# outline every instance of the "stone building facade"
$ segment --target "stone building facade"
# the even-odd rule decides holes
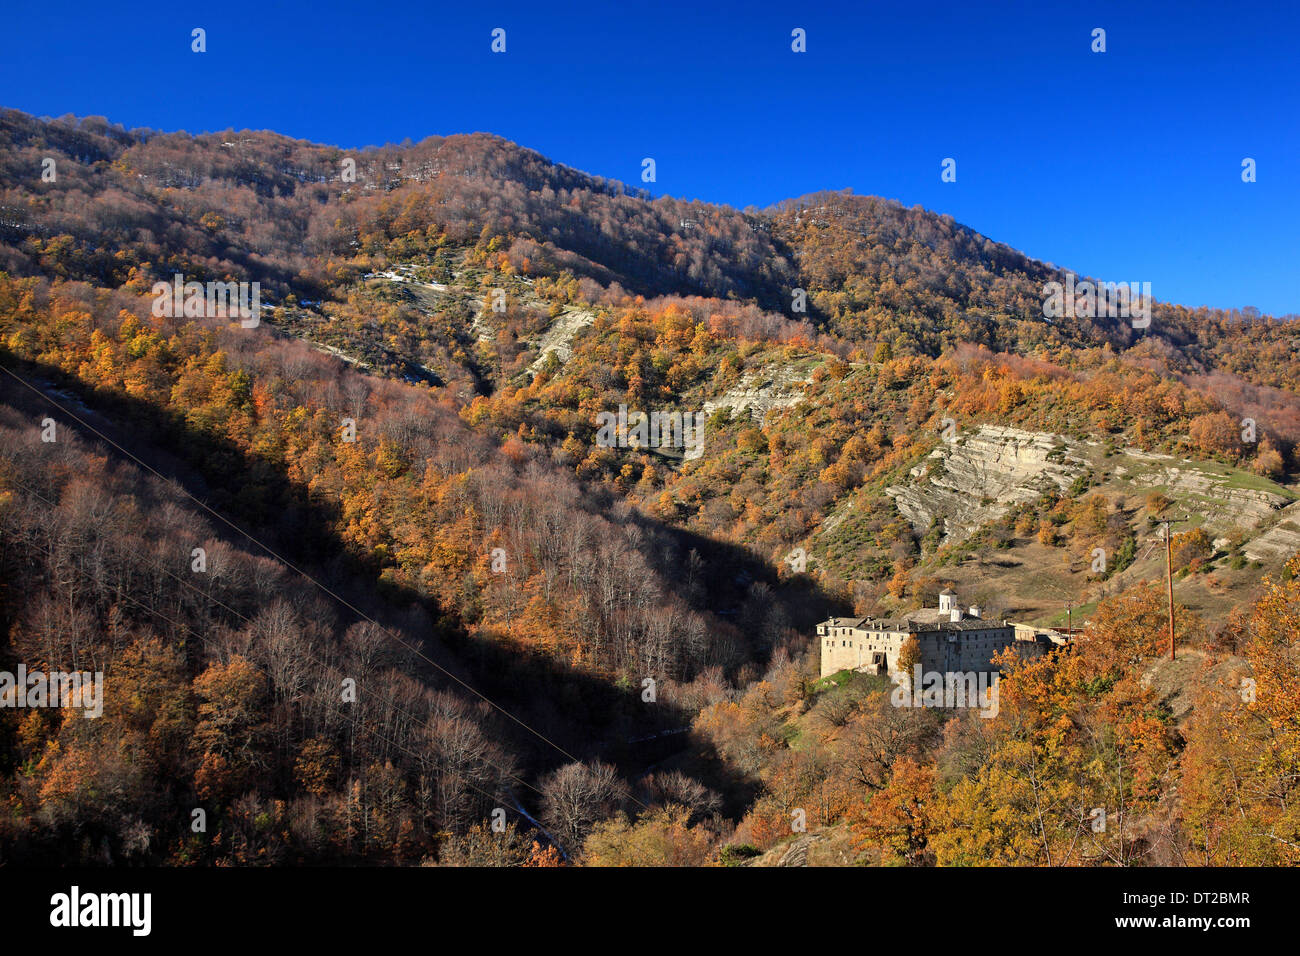
[[[899,658],[905,641],[914,637],[918,644],[923,671],[950,672],[988,672],[996,670],[991,658],[1011,645],[1024,655],[1034,655],[1044,652],[1047,643],[1031,630],[1027,633],[1008,621],[990,621],[982,618],[978,607],[960,608],[954,592],[945,589],[939,596],[939,607],[923,609],[890,619],[854,618],[832,618],[816,626],[821,648],[821,677],[849,668],[890,677],[900,673]]]

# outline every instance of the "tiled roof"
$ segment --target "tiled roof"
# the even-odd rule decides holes
[[[930,621],[915,621],[907,618],[885,619],[860,618],[862,619],[833,619],[822,623],[837,627],[850,627],[861,630],[889,632],[913,632],[922,633],[944,631],[958,631],[1000,629],[1012,630],[1012,625],[997,621],[981,619],[966,619],[955,622],[950,620]]]

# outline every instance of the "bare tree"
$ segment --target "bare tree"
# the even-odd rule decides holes
[[[612,815],[620,808],[625,788],[614,767],[598,762],[593,764],[573,763],[563,766],[542,781],[543,807],[542,819],[554,836],[572,850],[579,848],[595,823]]]

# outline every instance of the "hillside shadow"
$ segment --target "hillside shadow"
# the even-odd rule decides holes
[[[398,633],[429,659],[415,661],[412,672],[430,687],[445,689],[475,706],[480,699],[457,684],[462,681],[516,719],[492,712],[493,734],[521,759],[526,774],[534,779],[571,760],[605,760],[633,784],[648,768],[688,751],[692,768],[706,774],[701,782],[723,795],[726,812],[737,815],[758,795],[759,781],[734,771],[706,740],[688,732],[691,713],[663,699],[643,702],[638,681],[619,686],[539,651],[494,639],[490,631],[471,634],[454,614],[412,588],[379,580],[380,564],[357,554],[333,531],[342,513],[337,503],[315,500],[272,462],[246,453],[237,445],[151,403],[115,391],[87,388],[52,365],[23,362],[0,350],[4,364],[87,423],[83,424],[6,376],[0,377],[0,398],[38,421],[48,415],[121,463],[137,467],[134,456],[373,619]],[[656,541],[672,541],[675,546],[646,555],[655,571],[670,585],[680,573],[664,550],[683,555],[695,551],[703,561],[702,586],[680,594],[692,609],[732,621],[756,583],[769,587],[771,600],[791,627],[807,632],[836,605],[805,578],[783,583],[767,563],[746,549],[665,525],[641,514],[636,519]],[[411,636],[400,622],[412,607],[421,608],[434,623],[432,635]],[[215,520],[210,523],[217,536],[251,555],[268,556],[242,535]],[[756,640],[746,645],[748,659],[762,673],[774,648]],[[340,603],[337,610],[341,630],[362,617]],[[104,444],[92,428],[130,454]]]

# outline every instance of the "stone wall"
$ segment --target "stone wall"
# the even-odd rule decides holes
[[[921,665],[925,671],[965,671],[976,672],[993,670],[992,657],[1006,647],[1015,643],[1014,628],[1008,624],[990,622],[987,628],[953,631],[917,631]],[[899,672],[899,656],[909,632],[837,627],[823,629],[820,625],[818,637],[821,647],[821,677],[847,669],[871,669],[874,653],[885,653],[889,674]]]

